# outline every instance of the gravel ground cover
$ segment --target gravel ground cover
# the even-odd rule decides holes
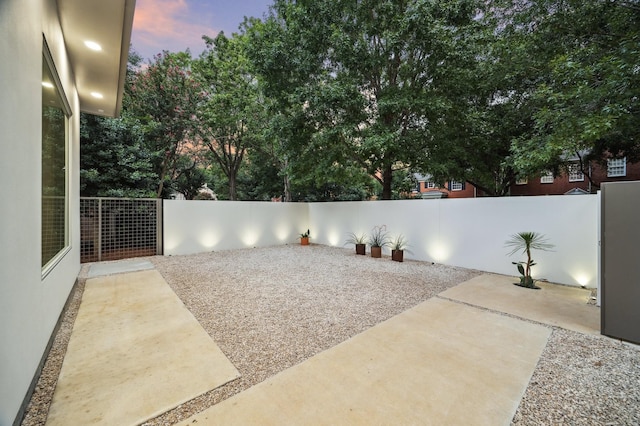
[[[388,258],[378,259],[356,255],[352,250],[313,245],[308,247],[291,246],[227,251],[185,256],[149,257],[172,288],[240,372],[240,378],[194,399],[150,421],[145,425],[171,425],[252,386],[405,310],[479,274],[475,271],[417,261],[393,262]],[[544,424],[551,425],[578,424],[627,425],[640,424],[640,351],[638,347],[599,336],[590,336],[555,328],[512,422],[518,425]],[[43,425],[84,287],[87,270],[85,266],[31,401],[23,425]]]

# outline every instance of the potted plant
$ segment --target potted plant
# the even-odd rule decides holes
[[[309,229],[305,232],[300,234],[300,239],[301,245],[309,245],[310,234],[310,230]]]
[[[380,258],[382,253],[382,248],[386,246],[390,243],[387,231],[386,230],[386,224],[381,226],[375,226],[369,238],[369,243],[371,247],[371,257]]]
[[[406,240],[402,234],[399,234],[391,243],[392,251],[391,249],[392,261],[403,262],[403,255],[405,250],[409,252],[407,249],[407,244]]]
[[[518,270],[521,275],[520,282],[514,284],[524,287],[534,289],[539,289],[531,275],[531,267],[536,265],[531,256],[531,250],[537,250],[550,251],[554,246],[547,241],[543,234],[532,232],[521,232],[511,236],[504,244],[508,247],[513,247],[513,249],[508,255],[510,256],[521,250],[527,257],[527,261],[511,262],[516,265]]]
[[[348,238],[345,244],[355,244],[356,254],[361,255],[365,255],[366,249],[366,234],[361,234],[349,233]]]

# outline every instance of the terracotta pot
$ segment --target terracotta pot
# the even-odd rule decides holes
[[[403,250],[392,250],[392,260],[395,261],[399,262],[403,262]]]
[[[355,244],[356,252],[356,254],[361,255],[365,255],[366,251],[366,244]]]
[[[382,252],[382,247],[378,247],[372,246],[371,249],[371,257],[376,258],[381,258]]]
[[[301,237],[300,241],[301,243],[301,245],[309,245],[309,237]]]

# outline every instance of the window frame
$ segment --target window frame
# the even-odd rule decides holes
[[[451,180],[453,181],[450,181],[450,186],[449,190],[452,191],[462,191],[464,188],[464,184],[463,182],[455,181]],[[454,186],[454,185],[456,185],[455,189]],[[459,184],[459,188],[457,187]]]
[[[41,202],[40,209],[40,251],[41,277],[43,279],[52,271],[71,249],[70,210],[70,178],[69,174],[70,158],[70,133],[69,128],[72,111],[66,94],[59,76],[59,74],[49,47],[43,34],[42,56],[43,68],[47,66],[54,88],[57,92],[57,97],[60,102],[60,108],[64,116],[64,241],[63,246],[60,250],[44,263],[42,256],[42,248],[44,235],[43,230],[43,209],[42,200],[44,196],[44,187],[40,181],[41,188],[40,191]],[[41,105],[40,117],[41,123],[44,110]],[[42,156],[43,148],[43,140],[41,137],[41,146],[40,151]],[[41,173],[43,173],[42,164],[40,166]]]
[[[540,177],[540,183],[543,184],[553,184],[554,182],[554,177],[552,172],[544,172]]]
[[[580,168],[578,163],[570,163],[567,167],[567,173],[569,182],[580,182],[584,181],[584,174]]]
[[[622,158],[613,158],[607,159],[607,177],[626,177],[626,165],[627,161],[625,156]],[[615,174],[611,172],[612,167],[614,169],[621,169],[621,173],[617,173]],[[616,164],[612,165],[612,163],[622,163],[620,164]]]

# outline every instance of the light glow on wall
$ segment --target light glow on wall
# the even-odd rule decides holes
[[[573,273],[572,276],[575,280],[580,286],[585,287],[592,281],[592,279],[587,273],[580,271],[581,272]]]
[[[261,230],[255,227],[251,226],[241,230],[240,235],[241,240],[245,246],[249,247],[253,247],[257,243],[259,239],[261,234]]]
[[[285,223],[281,223],[277,225],[276,226],[274,232],[275,235],[277,239],[281,242],[285,242],[289,239],[291,234],[291,230],[289,226]]]
[[[179,236],[174,233],[170,234],[170,235],[166,233],[164,235],[164,248],[165,252],[171,252],[175,250],[181,245],[182,241],[182,240]]]
[[[221,233],[214,230],[207,230],[200,234],[198,239],[200,244],[207,249],[212,250],[219,242],[221,237]]]
[[[446,262],[450,258],[451,254],[451,248],[446,244],[440,241],[435,241],[428,245],[426,251],[431,258],[436,262],[441,263]]]
[[[339,245],[340,241],[340,235],[338,230],[336,229],[332,229],[328,231],[327,237],[328,241],[331,246],[335,246]]]

